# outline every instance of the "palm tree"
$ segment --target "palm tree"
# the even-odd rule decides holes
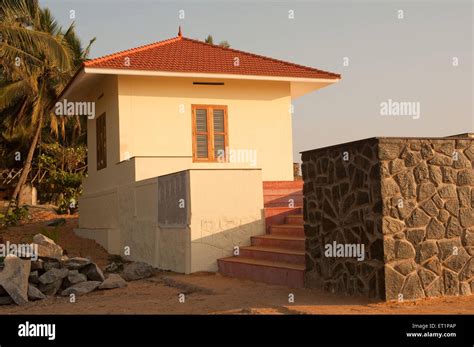
[[[205,39],[205,40],[204,42],[209,44],[213,44],[213,39],[212,35],[209,34]]]
[[[16,201],[27,179],[44,124],[49,121],[51,132],[57,135],[59,126],[64,137],[66,119],[57,117],[53,112],[53,107],[59,94],[69,80],[79,64],[86,58],[90,46],[95,39],[90,41],[88,49],[83,50],[74,32],[74,23],[65,32],[59,26],[48,9],[40,9],[37,0],[0,0],[1,7],[0,18],[1,49],[0,58],[0,110],[3,116],[7,115],[13,118],[12,127],[27,124],[31,131],[31,138],[22,173],[10,200]]]
[[[211,34],[210,34],[205,38],[204,42],[210,44],[214,45],[214,41],[213,38]],[[228,41],[224,40],[219,43],[218,46],[226,48],[228,48],[230,47],[230,43],[229,45]]]

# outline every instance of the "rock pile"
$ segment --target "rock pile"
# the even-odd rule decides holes
[[[128,263],[123,266],[123,275],[112,273],[105,275],[97,265],[87,258],[77,257],[70,258],[63,254],[62,248],[49,238],[41,234],[36,234],[33,239],[33,243],[38,245],[38,260],[21,259],[15,255],[5,256],[3,269],[0,273],[0,305],[15,303],[21,305],[29,301],[45,299],[46,297],[55,295],[68,296],[72,294],[83,295],[98,289],[109,289],[126,287],[128,281],[150,277],[154,271],[150,265],[139,262]]]

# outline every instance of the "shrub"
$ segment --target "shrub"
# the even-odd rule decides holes
[[[14,226],[19,224],[22,220],[26,219],[29,215],[28,207],[26,206],[20,206],[22,207],[17,207],[11,208],[8,210],[6,215],[1,216],[0,221],[0,226],[4,227],[7,226]]]

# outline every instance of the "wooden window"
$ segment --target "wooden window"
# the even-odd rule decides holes
[[[97,170],[101,169],[106,168],[107,162],[107,157],[106,134],[106,114],[104,113],[97,118],[96,123],[96,147],[97,153],[96,151],[97,161]]]
[[[227,159],[223,155],[228,145],[227,112],[227,106],[207,105],[192,105],[192,118],[193,126],[192,130],[193,134],[193,161],[224,161]]]

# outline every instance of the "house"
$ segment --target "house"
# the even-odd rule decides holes
[[[264,189],[271,197],[283,193],[301,191],[301,182],[293,183],[292,130],[291,104],[294,99],[339,81],[340,75],[229,48],[225,48],[184,37],[180,29],[177,37],[90,60],[84,63],[61,95],[61,99],[73,103],[95,103],[95,115],[87,121],[88,176],[84,183],[84,192],[79,202],[79,227],[75,232],[81,236],[95,239],[111,253],[125,255],[131,259],[145,261],[156,267],[184,273],[217,270],[217,259],[238,254],[240,247],[249,246],[250,238],[265,234],[265,213]],[[288,206],[276,206],[285,211],[299,211],[300,203],[296,207],[291,200]],[[279,212],[269,213],[277,220]]]

